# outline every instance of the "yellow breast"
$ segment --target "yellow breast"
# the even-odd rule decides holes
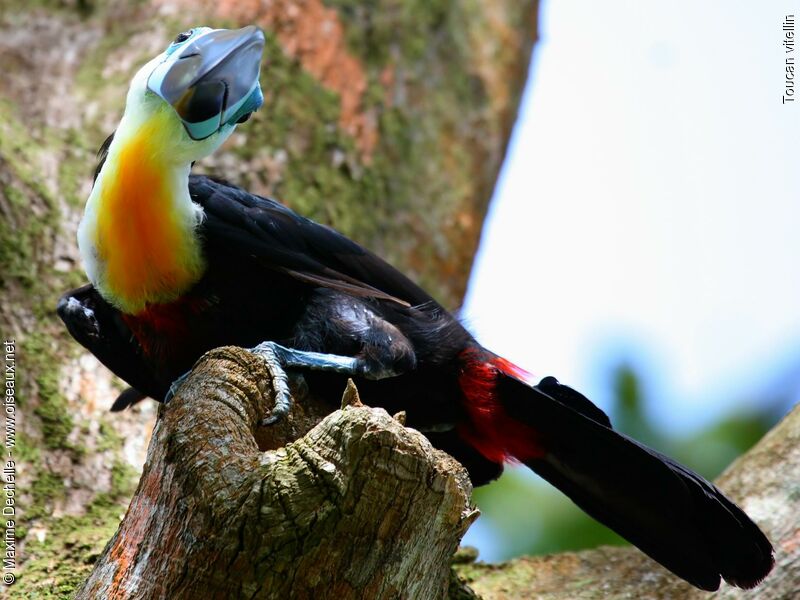
[[[100,290],[125,312],[135,314],[145,308],[147,304],[169,302],[176,299],[202,276],[203,263],[196,231],[196,214],[188,197],[185,178],[178,176],[158,155],[159,132],[152,127],[144,127],[122,145],[104,168],[98,200],[95,245],[102,272]]]

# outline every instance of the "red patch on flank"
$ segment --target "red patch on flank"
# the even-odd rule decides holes
[[[160,359],[166,359],[176,353],[180,353],[182,348],[191,347],[190,341],[194,333],[191,324],[196,316],[201,313],[208,303],[204,298],[185,296],[171,303],[148,305],[145,309],[134,315],[123,314],[123,318],[142,348],[143,352],[151,358]]]
[[[536,385],[534,375],[507,360],[507,359],[500,357],[495,357],[491,360],[491,364],[497,368],[501,372],[509,376],[519,380],[531,386]]]
[[[523,461],[544,456],[544,451],[539,442],[540,436],[534,428],[509,416],[502,404],[502,399],[498,397],[496,384],[499,373],[530,384],[534,378],[531,374],[503,358],[494,356],[485,351],[472,348],[461,352],[462,369],[459,380],[469,421],[459,427],[459,435],[473,446],[486,458],[497,463],[513,460]]]

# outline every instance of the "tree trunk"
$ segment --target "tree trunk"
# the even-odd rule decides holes
[[[125,518],[76,598],[80,599],[111,598],[334,598],[338,599],[441,598],[446,594],[451,559],[459,540],[477,513],[470,505],[471,488],[467,473],[455,460],[432,446],[422,434],[405,427],[382,410],[362,406],[352,382],[345,394],[342,409],[330,414],[304,436],[291,441],[307,422],[307,410],[316,403],[308,396],[286,423],[274,428],[258,426],[273,404],[269,379],[263,360],[240,348],[223,348],[207,353],[158,419],[140,483]],[[263,452],[255,440],[258,430],[280,441],[280,449]]]
[[[3,233],[0,239],[0,336],[14,340],[17,375],[16,447],[11,449],[16,469],[16,595],[67,597],[85,580],[117,526],[136,483],[155,418],[155,404],[147,402],[118,416],[106,413],[120,383],[69,339],[53,311],[59,294],[83,282],[74,233],[90,188],[96,149],[121,118],[128,83],[138,67],[161,51],[178,32],[199,24],[221,27],[258,23],[268,37],[262,80],[267,103],[212,159],[196,166],[254,191],[274,195],[307,216],[332,225],[384,256],[425,286],[450,309],[459,306],[486,207],[503,156],[524,81],[535,29],[536,0],[442,2],[322,0],[234,0],[198,2],[187,0],[22,0],[0,3],[0,205]]]

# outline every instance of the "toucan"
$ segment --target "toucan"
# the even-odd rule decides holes
[[[264,102],[258,77],[265,40],[262,30],[251,25],[237,30],[197,27],[179,34],[165,51],[144,65],[132,79],[120,125],[101,149],[95,180],[78,231],[78,246],[90,283],[62,296],[56,309],[71,335],[132,388],[119,396],[111,410],[120,410],[145,397],[167,401],[200,355],[223,344],[252,348],[283,370],[307,377],[307,386],[334,404],[347,377],[354,379],[365,402],[394,412],[405,411],[408,424],[465,465],[475,486],[497,479],[506,462],[523,462],[591,515],[683,579],[704,590],[717,590],[722,578],[732,585],[752,589],[769,573],[774,563],[771,543],[747,515],[710,482],[670,458],[614,430],[608,416],[580,393],[549,376],[537,382],[524,370],[481,346],[460,322],[419,286],[373,253],[329,227],[310,221],[274,200],[255,195],[219,179],[190,174],[193,163],[212,153]],[[274,423],[289,411],[292,399],[285,389],[264,423]]]

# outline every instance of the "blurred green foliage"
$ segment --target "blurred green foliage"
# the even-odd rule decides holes
[[[586,515],[559,492],[524,468],[508,468],[499,481],[475,490],[474,499],[481,511],[482,532],[489,536],[500,555],[491,557],[500,560],[528,554],[541,554],[589,548],[604,544],[623,545],[627,542]],[[631,367],[622,364],[612,372],[613,402],[607,411],[616,429],[680,461],[709,479],[713,479],[738,456],[754,445],[779,418],[786,404],[778,399],[762,402],[760,411],[734,413],[711,426],[681,438],[667,434],[648,419],[644,409],[646,401],[640,379]]]

